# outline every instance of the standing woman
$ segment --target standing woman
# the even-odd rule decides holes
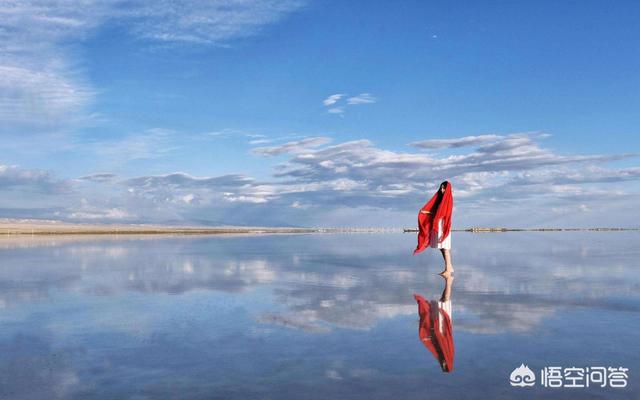
[[[450,248],[451,250],[451,221],[453,202],[452,186],[450,182],[445,181],[440,184],[439,189],[427,203],[423,206],[418,215],[419,230],[417,247],[414,251],[414,255],[421,252],[428,246],[440,249],[445,262],[445,269],[439,274],[445,276],[450,276],[454,271],[451,261]]]

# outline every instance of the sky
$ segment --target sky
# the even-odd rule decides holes
[[[87,223],[158,223],[188,225],[359,227],[414,227],[418,211],[444,180],[452,182],[454,198],[454,229],[475,226],[537,227],[638,227],[640,191],[640,27],[636,22],[640,7],[636,1],[459,1],[445,1],[219,0],[203,1],[137,0],[0,1],[0,218],[48,219]]]

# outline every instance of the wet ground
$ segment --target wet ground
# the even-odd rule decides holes
[[[540,398],[627,399],[640,398],[640,262],[640,232],[519,232],[478,234],[454,232],[452,239],[455,271],[451,297],[455,361],[452,373],[443,373],[439,363],[418,338],[418,312],[414,292],[432,300],[440,298],[446,282],[435,273],[442,270],[442,258],[433,248],[412,257],[416,234],[308,234],[249,236],[27,238],[0,243],[0,399],[311,399]],[[511,373],[524,363],[536,381],[529,387],[511,386]]]

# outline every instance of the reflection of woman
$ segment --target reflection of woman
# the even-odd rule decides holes
[[[455,349],[453,340],[452,309],[450,296],[453,279],[452,275],[445,277],[445,288],[440,299],[427,302],[421,295],[413,294],[418,304],[418,309],[420,317],[419,330],[419,335],[420,339],[424,345],[434,356],[438,361],[444,373],[453,371]]]
[[[418,223],[419,227],[418,240],[418,245],[414,251],[414,255],[423,251],[427,246],[440,249],[445,262],[445,269],[439,274],[447,276],[454,272],[451,261],[450,249],[451,247],[451,221],[453,205],[453,201],[452,186],[450,182],[445,181],[440,184],[439,189],[425,205],[421,209],[418,215]]]

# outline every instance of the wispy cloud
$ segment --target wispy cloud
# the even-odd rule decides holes
[[[63,214],[65,217],[71,220],[82,221],[96,221],[100,222],[109,221],[124,221],[131,220],[136,217],[126,210],[125,209],[116,207],[110,208],[99,205],[89,203],[86,199],[82,199],[79,204],[69,214]]]
[[[453,148],[457,148],[464,147],[496,141],[504,137],[499,135],[480,135],[478,136],[467,136],[459,138],[449,139],[435,139],[413,142],[409,145],[420,148],[432,149]]]
[[[323,100],[323,104],[328,107],[327,112],[333,114],[344,114],[348,106],[352,106],[364,104],[371,104],[376,102],[377,100],[375,97],[368,93],[362,93],[355,96],[347,97],[347,94],[342,93],[338,93],[329,96]]]
[[[59,2],[35,1],[0,2],[0,74],[3,78],[0,82],[0,120],[5,124],[28,124],[38,126],[57,125],[70,119],[75,119],[88,106],[96,91],[87,81],[79,65],[74,59],[74,48],[64,44],[73,39],[80,39],[101,20],[97,15],[102,13],[102,5],[75,1]]]
[[[32,218],[57,218],[56,214],[59,210],[63,210],[71,204],[78,194],[70,180],[58,178],[51,172],[37,169],[29,169],[13,165],[0,165],[0,208],[3,217]]]
[[[302,0],[215,0],[208,1],[190,0],[183,1],[164,0],[160,1],[148,1],[132,4],[132,8],[121,10],[121,14],[133,22],[131,30],[139,37],[156,41],[169,42],[181,42],[227,46],[230,40],[251,36],[257,34],[266,26],[277,22],[286,16],[302,7],[306,2]]]
[[[84,122],[93,116],[89,110],[99,92],[89,80],[82,67],[82,56],[77,47],[93,32],[108,22],[121,23],[133,36],[146,40],[165,43],[185,43],[205,45],[228,46],[231,41],[259,33],[266,26],[274,23],[305,5],[303,0],[287,0],[177,1],[168,0],[127,2],[123,1],[75,0],[58,1],[48,0],[0,1],[0,77],[0,121],[4,126],[17,124],[47,128],[62,126],[78,121]]]
[[[326,106],[330,106],[334,104],[341,99],[344,95],[345,94],[335,94],[328,96],[324,101],[323,99],[323,104]]]
[[[172,188],[185,188],[189,189],[202,188],[215,188],[221,191],[225,191],[249,185],[254,181],[252,178],[237,174],[233,174],[214,177],[195,177],[185,173],[178,172],[164,175],[148,176],[128,179],[123,182],[126,186],[138,190],[154,189],[159,187]]]
[[[350,97],[347,100],[347,104],[351,105],[368,104],[374,103],[378,100],[370,94],[368,93],[362,93],[356,96]]]
[[[277,188],[268,184],[257,182],[252,178],[239,174],[232,174],[213,177],[196,177],[183,173],[174,173],[165,175],[140,177],[128,179],[121,183],[127,188],[128,195],[153,201],[157,204],[162,203],[180,204],[178,205],[201,203],[209,204],[222,202],[227,203],[265,203],[277,196]]]
[[[114,180],[117,176],[116,174],[110,173],[95,173],[97,174],[93,174],[76,178],[76,179],[80,181],[97,182],[103,183],[104,182],[110,182]]]
[[[398,177],[402,176],[405,184],[420,184],[449,177],[455,177],[471,173],[498,173],[523,171],[563,165],[591,162],[605,162],[629,157],[631,155],[562,155],[538,146],[531,134],[513,134],[500,137],[493,142],[479,146],[475,150],[463,155],[444,157],[437,157],[428,154],[395,152],[377,148],[368,140],[346,142],[324,148],[309,150],[299,154],[280,166],[276,176],[294,178],[300,181],[330,180],[340,178],[350,178],[376,185],[372,189],[398,183]]]
[[[268,147],[259,147],[253,149],[253,153],[261,155],[273,156],[288,153],[298,153],[308,149],[320,146],[331,141],[331,139],[327,137],[313,137],[307,138],[301,140],[288,142],[281,145]]]
[[[59,183],[46,172],[5,169],[0,176],[0,192],[4,194],[21,184],[47,188],[61,183],[73,189],[75,201],[65,201],[65,212],[56,204],[57,217],[90,219],[88,214],[139,222],[177,222],[194,221],[210,223],[252,225],[345,225],[372,224],[373,220],[392,225],[403,224],[403,218],[413,221],[415,208],[420,206],[441,180],[448,179],[454,183],[457,214],[466,224],[486,222],[535,226],[558,222],[559,217],[569,221],[591,222],[589,214],[604,207],[603,199],[616,206],[608,221],[629,222],[624,214],[634,207],[639,198],[640,169],[636,167],[615,168],[607,163],[638,156],[634,154],[563,154],[542,146],[543,133],[517,133],[485,137],[460,155],[441,155],[437,153],[391,151],[380,147],[365,139],[335,143],[325,136],[305,138],[268,147],[254,147],[253,153],[262,156],[285,155],[286,159],[275,166],[271,180],[258,179],[242,174],[230,174],[218,176],[195,176],[182,172],[121,179],[109,172],[102,172]],[[469,143],[468,137],[446,140],[446,146]],[[14,195],[13,204],[19,204]]]
[[[67,193],[70,189],[68,183],[63,180],[55,179],[51,173],[41,170],[33,170],[21,168],[17,166],[7,165],[0,165],[0,192],[17,188],[21,190],[34,192],[41,194],[52,194]]]

